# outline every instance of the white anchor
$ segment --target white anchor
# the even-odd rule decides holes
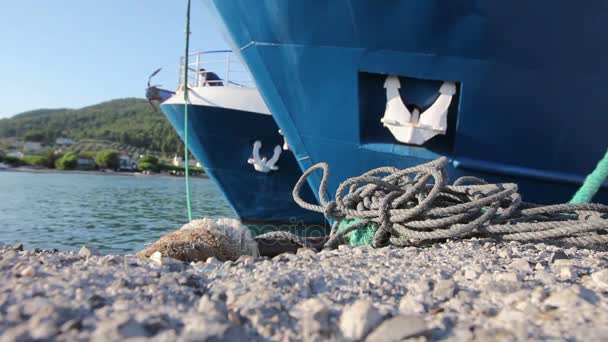
[[[404,103],[399,92],[401,85],[398,76],[391,75],[387,77],[384,86],[386,88],[387,104],[385,112],[381,121],[385,127],[388,127],[393,136],[400,142],[417,145],[421,145],[438,134],[445,134],[447,129],[447,116],[449,107],[457,88],[453,82],[444,82],[439,90],[439,96],[431,106],[425,111],[421,113],[417,110],[410,112]]]
[[[290,150],[289,149],[289,146],[286,138],[283,133],[281,129],[279,129],[278,132],[283,138],[283,144],[282,149],[286,151]]]
[[[253,149],[253,157],[248,159],[248,163],[254,166],[254,169],[259,172],[266,173],[278,170],[278,166],[275,166],[276,162],[278,161],[282,151],[281,146],[275,146],[273,155],[268,161],[266,157],[260,158],[260,150],[263,144],[258,140],[254,142]]]

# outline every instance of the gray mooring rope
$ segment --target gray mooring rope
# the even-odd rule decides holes
[[[479,237],[493,238],[499,240],[536,241],[587,246],[608,243],[608,206],[597,204],[561,204],[544,206],[523,202],[515,183],[489,184],[476,177],[463,177],[448,186],[446,169],[447,158],[442,157],[431,162],[404,169],[385,167],[372,170],[359,176],[348,179],[338,186],[335,201],[328,200],[326,191],[329,168],[326,163],[319,163],[305,171],[295,186],[293,192],[294,200],[303,208],[322,213],[333,222],[325,248],[333,248],[347,240],[345,236],[357,229],[373,229],[372,246],[378,247],[390,244],[396,246],[417,246],[440,240]],[[317,170],[322,170],[323,174],[318,193],[321,205],[310,204],[300,197],[300,191],[309,176]],[[294,240],[305,246],[307,241],[299,238]],[[340,226],[340,222],[350,222],[345,226]]]

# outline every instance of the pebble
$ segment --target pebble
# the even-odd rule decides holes
[[[228,314],[228,310],[225,303],[218,300],[211,299],[208,295],[203,295],[199,300],[197,306],[197,311],[207,316],[211,316],[219,318],[226,318]]]
[[[219,321],[200,316],[192,318],[184,328],[183,337],[183,341],[191,342],[206,341],[216,341],[239,342],[248,340],[246,333],[243,328],[228,321]]]
[[[454,341],[468,340],[487,341],[534,340],[600,340],[607,334],[608,308],[608,252],[604,249],[587,250],[528,243],[465,240],[439,243],[427,248],[345,248],[318,253],[302,248],[295,254],[274,259],[242,257],[225,263],[213,258],[173,267],[170,259],[160,258],[162,265],[130,255],[82,256],[77,252],[15,251],[12,246],[0,246],[0,341],[24,340],[101,341],[177,341],[224,340],[285,341],[409,340]]]
[[[509,268],[517,272],[530,273],[532,272],[532,268],[526,259],[520,258],[516,258],[509,264]]]
[[[435,284],[433,292],[433,296],[440,301],[446,300],[454,296],[456,289],[456,283],[452,280],[448,279],[446,280],[440,280]]]
[[[149,258],[150,261],[159,266],[165,266],[177,268],[184,266],[184,263],[181,261],[173,258],[162,256],[161,252],[155,251]]]
[[[595,272],[591,274],[591,278],[596,286],[600,288],[605,291],[608,291],[608,269],[602,269],[602,270]]]
[[[302,331],[303,337],[305,341],[318,341],[327,339],[331,334],[329,323],[329,319],[330,309],[323,301],[317,298],[310,298],[299,303],[292,315],[299,319]]]
[[[467,279],[472,280],[478,278],[480,274],[481,274],[485,271],[485,267],[481,264],[475,264],[468,266],[464,269],[463,276]]]
[[[34,267],[30,266],[26,266],[20,273],[21,276],[24,277],[33,277],[35,274],[36,273]]]
[[[148,337],[148,334],[141,323],[130,317],[126,316],[120,316],[120,317],[103,320],[97,326],[91,337],[93,341],[121,341],[130,338],[142,337],[143,338]]]
[[[544,304],[553,307],[566,310],[578,308],[587,304],[594,305],[597,297],[591,292],[579,286],[571,286],[565,288],[559,289],[552,292],[544,302]]]
[[[67,321],[61,325],[60,330],[62,332],[67,332],[71,330],[75,330],[79,331],[82,327],[82,320],[78,318],[74,319],[72,319]]]
[[[558,267],[571,266],[574,264],[574,260],[568,259],[558,259],[553,262],[554,267],[555,266]]]
[[[520,281],[523,277],[519,274],[514,272],[502,272],[495,275],[496,282],[497,281],[506,282],[511,282],[515,283]]]
[[[559,259],[565,260],[570,259],[568,255],[564,252],[560,250],[558,251],[552,252],[549,258],[549,262],[552,263],[553,263],[557,260],[561,260]]]
[[[95,249],[92,247],[86,246],[84,246],[79,250],[78,255],[78,256],[82,258],[87,259],[94,255],[96,256],[99,255],[99,252]]]
[[[413,315],[400,315],[385,321],[379,326],[367,337],[365,341],[370,342],[394,342],[401,341],[407,338],[422,336],[426,336],[430,334],[430,331],[425,321],[421,316]]]
[[[576,277],[576,273],[572,267],[561,267],[559,273],[559,277],[563,280],[571,280]]]
[[[358,300],[353,303],[345,307],[340,318],[340,329],[343,337],[348,341],[359,341],[366,337],[367,334],[382,321],[383,317],[377,309],[369,302],[365,300]]]
[[[426,311],[425,304],[420,301],[419,301],[409,294],[408,294],[402,298],[399,305],[399,312],[402,313],[425,313]]]

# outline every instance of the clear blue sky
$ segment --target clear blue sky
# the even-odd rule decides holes
[[[163,71],[154,80],[169,89],[176,88],[178,76],[178,61],[184,50],[185,12],[186,0],[58,0],[54,1],[28,0],[17,0],[4,2],[0,14],[0,36],[2,47],[0,51],[0,117],[7,117],[30,109],[64,107],[77,108],[116,98],[133,97],[143,97],[148,75],[158,67],[163,67]],[[228,46],[216,24],[201,1],[192,0],[191,51],[224,49]]]

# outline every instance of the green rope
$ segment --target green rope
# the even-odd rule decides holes
[[[374,234],[374,226],[371,224],[352,231],[346,235],[349,240],[349,244],[352,246],[358,246],[369,245],[372,243]],[[363,220],[359,218],[349,220],[345,219],[340,222],[336,231],[339,232],[351,225]]]
[[[191,194],[189,180],[189,165],[188,130],[188,114],[190,103],[189,104],[188,83],[189,38],[190,34],[190,15],[191,1],[189,0],[187,2],[186,27],[186,42],[185,46],[184,69],[184,103],[185,101],[184,110],[184,141],[185,149],[184,153],[185,167],[185,179],[186,195],[188,218],[188,222],[192,221]]]
[[[571,200],[570,203],[575,204],[582,203],[586,203],[590,202],[596,193],[597,193],[604,182],[608,177],[608,149],[605,155],[598,163],[595,169],[592,173],[587,176],[583,184]]]

